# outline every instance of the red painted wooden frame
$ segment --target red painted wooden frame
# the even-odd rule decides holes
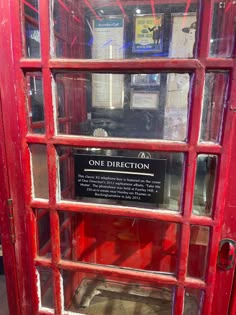
[[[8,166],[10,192],[14,203],[16,222],[15,226],[17,235],[16,248],[17,273],[21,276],[12,280],[21,288],[18,292],[19,296],[16,309],[11,305],[11,314],[47,314],[38,310],[38,300],[34,265],[51,268],[53,273],[55,314],[62,314],[63,307],[60,295],[61,287],[61,278],[60,269],[90,272],[106,275],[115,275],[139,281],[149,281],[155,284],[177,285],[174,307],[174,313],[178,315],[183,313],[185,287],[201,289],[205,291],[202,315],[222,315],[227,313],[234,272],[234,270],[223,273],[216,268],[219,240],[225,237],[236,238],[235,232],[236,222],[231,219],[236,207],[236,201],[230,189],[227,190],[227,183],[235,183],[229,172],[236,170],[233,161],[236,151],[233,145],[235,141],[236,122],[235,113],[236,103],[235,94],[236,62],[231,58],[208,58],[209,52],[213,6],[214,1],[210,0],[201,1],[200,12],[200,24],[197,55],[197,59],[162,59],[122,60],[106,61],[50,59],[50,25],[49,0],[40,1],[41,59],[29,59],[22,57],[21,22],[18,15],[22,8],[18,1],[12,0],[8,2],[1,0],[3,16],[6,18],[4,40],[0,42],[0,56],[7,61],[1,76],[1,84],[3,107],[3,121],[6,139],[14,139],[6,148],[7,164],[4,159],[3,164]],[[167,71],[189,71],[194,73],[194,79],[191,103],[188,138],[188,143],[155,140],[147,141],[132,139],[103,139],[80,136],[69,136],[55,135],[54,116],[52,102],[51,73],[53,69],[67,70],[109,72],[126,72],[162,70]],[[166,211],[154,212],[136,208],[78,203],[58,202],[56,198],[57,190],[56,145],[68,145],[73,146],[148,150],[157,151],[186,152],[186,159],[183,204],[183,213],[174,214]],[[60,230],[57,210],[110,214],[132,217],[148,218],[181,223],[180,260],[176,277],[107,267],[63,261],[60,257]],[[205,70],[229,70],[231,79],[229,103],[225,119],[223,136],[220,144],[198,143],[201,115],[201,106],[204,89]],[[196,156],[200,153],[218,154],[220,160],[214,204],[213,218],[192,216],[192,206],[196,168]],[[46,131],[45,135],[29,134],[26,116],[25,71],[42,71],[43,81]],[[211,227],[211,236],[206,281],[187,277],[187,267],[191,224],[202,225]],[[29,144],[45,144],[47,148],[49,183],[49,201],[32,199],[31,192],[30,157]],[[51,226],[52,260],[37,257],[37,244],[32,235],[36,234],[36,224],[32,209],[35,208],[49,209]],[[235,301],[231,302],[231,315],[235,313]],[[16,86],[16,91],[6,90],[7,85]],[[128,1],[129,5],[138,2]],[[12,34],[11,42],[7,35]],[[10,58],[13,47],[13,60]],[[224,287],[220,284],[225,278]],[[218,298],[224,295],[224,301]],[[18,107],[18,117],[15,111]],[[24,186],[24,195],[21,193]],[[8,196],[7,190],[4,195]]]

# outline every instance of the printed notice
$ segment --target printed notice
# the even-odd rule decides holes
[[[105,60],[114,59],[124,59],[124,51],[123,47],[124,43],[124,19],[121,17],[115,17],[107,18],[109,17],[100,20],[94,19],[92,22],[93,41],[92,50],[92,59],[101,59]],[[118,108],[123,108],[124,94],[124,74],[105,74],[92,74],[92,106],[98,108],[111,108],[109,109]]]
[[[165,178],[166,160],[162,159],[155,160],[151,159],[126,158],[122,157],[95,156],[87,155],[75,155],[75,183],[76,196],[81,197],[101,198],[119,200],[153,203],[157,205],[163,203],[164,193],[164,184]]]
[[[162,52],[163,46],[163,14],[157,14],[156,16],[150,15],[144,15],[136,16],[135,19],[135,34],[133,46],[133,52],[141,53],[144,52]]]
[[[157,109],[159,102],[159,93],[151,93],[139,92],[133,91],[132,95],[131,96],[131,108],[138,109]]]

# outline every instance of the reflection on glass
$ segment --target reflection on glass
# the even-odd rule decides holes
[[[40,133],[40,134],[45,132],[44,111],[43,89],[42,82],[42,75],[39,71],[35,73],[27,73],[26,77],[28,96],[27,101],[28,99],[28,127],[30,132],[35,133]]]
[[[59,167],[58,167],[60,175],[60,184],[61,198],[64,199],[72,199],[75,194],[74,189],[75,191],[74,182],[73,184],[74,172],[74,160],[72,156],[71,151],[70,149],[66,149],[61,151],[58,157],[58,161]]]
[[[31,58],[39,58],[40,56],[40,40],[39,19],[39,9],[38,0],[28,0],[26,1],[22,1],[24,4],[24,22],[25,32],[24,36],[25,36],[24,40],[25,46],[25,56]]]
[[[68,188],[66,193],[61,189],[61,199],[73,200],[85,202],[105,203],[128,206],[143,207],[153,209],[157,208],[177,211],[181,208],[182,194],[182,179],[184,163],[184,154],[180,153],[148,152],[116,150],[104,150],[95,148],[89,149],[82,149],[66,147],[57,147],[59,157],[66,156],[72,171],[60,172],[60,182],[68,182]],[[90,159],[104,164],[97,167],[98,170],[91,165]],[[61,171],[62,164],[58,163]],[[139,168],[135,172],[135,167]],[[68,179],[63,177],[68,175]],[[149,168],[149,172],[145,171]]]
[[[203,293],[201,290],[190,288],[186,288],[185,290],[184,309],[184,314],[187,315],[199,315],[201,310],[202,299]]]
[[[235,18],[236,14],[236,5],[235,1],[222,1],[214,0],[214,10],[212,30],[211,39],[210,52],[210,56],[217,57],[231,57],[235,49],[235,32],[236,22]]]
[[[50,224],[50,215],[48,210],[41,209],[35,211],[37,226],[37,243],[38,255],[41,256],[51,257],[51,243]]]
[[[205,89],[204,96],[202,117],[201,126],[201,133],[200,140],[205,141],[220,142],[221,138],[221,132],[223,119],[224,109],[226,105],[226,99],[227,95],[226,95],[228,83],[228,73],[224,72],[213,72],[209,73],[206,73],[205,84]]]
[[[40,285],[38,289],[40,292],[39,296],[40,298],[40,306],[43,307],[53,309],[54,307],[53,289],[52,276],[52,272],[50,269],[42,267],[37,267],[37,269],[39,277]]]
[[[61,258],[69,260],[72,260],[72,253],[76,253],[77,249],[73,250],[73,246],[77,243],[73,238],[73,242],[72,240],[72,235],[73,237],[76,230],[74,228],[77,223],[76,219],[76,215],[71,214],[73,213],[59,211],[60,229],[60,246]]]
[[[72,250],[73,244],[78,244],[76,250],[73,251],[73,257],[67,256],[62,248],[62,255],[63,259],[90,263],[110,265],[121,267],[146,270],[151,271],[158,271],[172,274],[176,274],[177,260],[177,252],[179,236],[179,224],[168,222],[134,219],[104,215],[86,214],[74,214],[73,217],[69,214],[63,212],[59,212],[61,218],[63,214],[65,218],[61,226],[61,231],[67,229],[68,233],[67,238],[66,248],[68,252]]]
[[[195,185],[194,196],[193,213],[196,215],[210,215],[212,212],[212,206],[213,196],[215,184],[215,180],[217,164],[217,156],[213,155],[198,155],[197,164],[197,169]]]
[[[191,226],[190,243],[189,249],[188,270],[188,276],[190,277],[199,278],[203,279],[205,276],[207,261],[208,252],[209,238],[210,231],[209,227],[193,225]]]
[[[142,73],[132,74],[113,74],[65,73],[55,75],[57,90],[57,125],[58,133],[63,133],[75,135],[83,135],[105,137],[148,138],[155,139],[178,140],[182,141],[186,140],[188,110],[188,102],[190,86],[190,74],[186,73],[158,73],[148,74]]]
[[[48,175],[47,158],[46,145],[36,144],[34,144],[30,146],[31,153],[32,169],[33,194],[34,198],[41,198],[48,199],[49,194],[48,191]]]
[[[93,274],[74,272],[62,270],[64,293],[64,307],[66,311],[69,311],[82,314],[111,315],[119,315],[123,314],[134,315],[155,315],[157,314],[168,315],[172,313],[174,289],[173,287],[168,287],[156,286],[150,283],[134,283],[134,281],[126,280],[121,278],[109,277],[104,278],[104,277],[97,274]]]
[[[69,58],[104,59],[143,58],[168,57],[190,58],[194,56],[197,25],[198,0],[194,1],[182,0],[179,4],[172,0],[166,0],[165,3],[157,1],[150,2],[146,0],[138,3],[133,3],[122,0],[114,2],[113,0],[84,1],[68,0],[61,1],[55,0],[53,3],[53,40],[54,46],[51,54],[56,57]]]

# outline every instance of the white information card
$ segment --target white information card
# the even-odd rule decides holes
[[[112,59],[124,59],[124,51],[123,47],[124,43],[124,19],[121,17],[106,17],[100,20],[94,18],[92,22],[93,35],[92,58],[95,59],[111,60]],[[124,74],[93,74],[92,79],[92,106],[95,108],[108,108],[112,109],[123,108],[124,100]]]

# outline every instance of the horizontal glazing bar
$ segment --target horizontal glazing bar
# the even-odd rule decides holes
[[[49,268],[52,268],[52,263],[50,259],[44,258],[44,259],[37,257],[35,260],[35,265],[38,266]]]
[[[154,60],[149,59],[145,59],[139,60],[140,59],[132,60],[127,59],[121,60],[104,61],[84,60],[73,60],[65,59],[49,60],[49,67],[55,69],[71,69],[93,71],[100,71],[105,72],[108,70],[117,71],[132,70],[136,70],[134,71],[145,69],[145,71],[153,71],[157,69],[165,69],[165,72],[169,70],[176,69],[176,70],[180,69],[184,71],[189,70],[193,70],[199,68],[203,68],[203,65],[196,59],[165,59],[162,58]]]
[[[40,135],[32,135],[28,134],[26,137],[27,143],[47,143],[57,145],[68,145],[72,146],[97,148],[120,149],[132,149],[156,151],[189,152],[195,151],[198,153],[208,153],[221,154],[222,148],[220,145],[212,143],[201,143],[194,146],[187,143],[174,141],[169,141],[151,140],[147,141],[142,139],[139,140],[135,139],[111,138],[107,139],[103,138],[95,138],[83,136],[59,136],[51,138],[47,141],[45,137]]]
[[[49,62],[48,67],[52,69],[74,69],[79,70],[104,71],[135,70],[143,69],[151,71],[155,69],[166,70],[180,70],[184,71],[189,70],[193,70],[198,68],[215,69],[230,69],[233,67],[234,63],[233,59],[229,58],[208,58],[204,59],[160,59],[152,60],[148,59],[136,60],[118,60],[106,61],[84,60],[78,60],[59,59],[53,60],[52,58]],[[19,66],[23,69],[33,69],[33,70],[41,68],[45,66],[40,59],[30,59],[22,58],[19,63]]]
[[[31,59],[21,58],[19,62],[19,65],[18,66],[23,69],[31,70],[35,71],[36,70],[40,70],[43,66],[43,64],[41,60],[39,59]]]
[[[216,144],[212,143],[199,143],[195,148],[196,152],[199,153],[209,153],[220,154],[222,153],[222,149],[221,145]]]
[[[217,221],[213,221],[210,217],[193,216],[187,220],[183,218],[181,214],[175,214],[175,212],[169,211],[162,211],[158,210],[152,211],[146,209],[138,208],[126,207],[107,205],[102,205],[85,203],[65,202],[61,202],[56,205],[57,209],[60,210],[75,212],[95,213],[102,214],[110,214],[128,217],[144,218],[149,219],[155,219],[174,222],[181,223],[186,223],[202,225],[207,226],[213,226],[217,225]],[[42,205],[42,203],[35,200],[31,202],[31,207],[36,208],[47,208],[46,204]]]
[[[35,143],[46,144],[46,139],[45,135],[39,134],[28,134],[26,137],[27,142],[30,143]]]
[[[154,283],[157,282],[157,283],[175,285],[182,285],[194,288],[205,289],[206,285],[204,281],[196,279],[190,278],[186,278],[186,281],[178,281],[174,276],[157,273],[146,272],[138,271],[130,269],[125,269],[117,268],[106,266],[96,265],[84,263],[61,261],[56,265],[43,259],[38,259],[38,257],[35,261],[35,266],[41,266],[50,268],[54,268],[56,267],[62,269],[80,272],[86,272],[98,274],[101,274],[105,276],[115,276],[126,277],[132,280],[136,281],[150,281]]]
[[[34,199],[34,201],[32,201],[31,205],[34,205],[31,207],[35,208],[40,209],[48,209],[50,208],[49,203],[49,201],[48,200],[38,199]]]
[[[233,68],[234,64],[234,59],[226,58],[207,58],[205,61],[205,65],[207,69],[208,70],[212,70],[217,69],[217,70],[221,69],[225,69],[225,70]]]
[[[127,139],[121,138],[111,139],[84,137],[54,137],[53,141],[55,141],[54,144],[74,145],[82,147],[94,147],[103,148],[132,149],[156,151],[157,150],[162,151],[183,152],[188,151],[189,147],[188,143],[179,142],[163,141],[151,140],[147,141],[143,139],[138,140],[134,139]]]

